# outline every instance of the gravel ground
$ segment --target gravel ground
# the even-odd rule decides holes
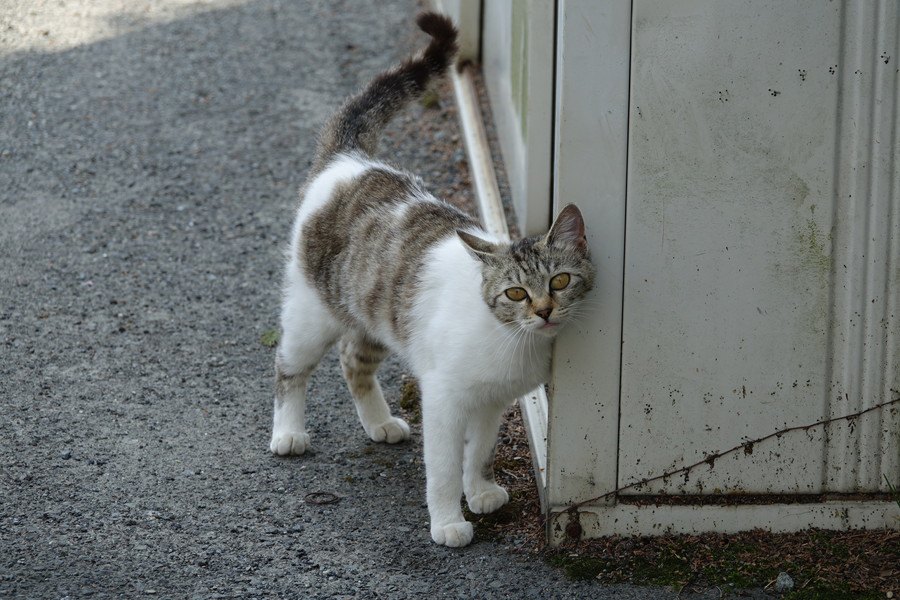
[[[33,598],[128,597],[223,597],[402,598],[428,593],[433,598],[655,598],[675,596],[670,590],[571,582],[540,559],[516,550],[517,540],[480,537],[468,548],[452,551],[429,542],[419,430],[408,445],[376,445],[365,439],[332,353],[312,379],[309,415],[315,451],[299,459],[276,459],[267,450],[271,414],[272,350],[261,345],[259,336],[277,326],[281,261],[298,189],[305,175],[318,126],[345,95],[421,41],[410,33],[415,4],[412,0],[381,1],[369,7],[355,1],[7,0],[0,5],[0,457],[0,597]],[[422,174],[437,193],[463,205],[471,201],[453,108],[446,94],[439,108],[412,107],[387,136],[383,154]],[[402,367],[391,361],[382,370],[386,394],[396,403]],[[303,499],[314,490],[338,494],[336,504],[315,505]]]

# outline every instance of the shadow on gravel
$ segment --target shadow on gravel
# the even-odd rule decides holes
[[[297,460],[277,460],[267,453],[272,351],[259,343],[260,334],[276,326],[282,255],[295,198],[313,150],[315,131],[331,109],[366,79],[407,52],[414,2],[398,0],[365,7],[356,1],[250,1],[215,10],[199,3],[178,8],[143,0],[113,19],[120,35],[57,52],[21,52],[0,56],[0,458],[0,597],[131,597],[155,593],[162,597],[409,597],[428,592],[434,597],[660,597],[661,593],[567,581],[539,561],[512,553],[510,540],[483,541],[459,552],[433,547],[428,538],[419,437],[400,447],[375,446],[364,438],[332,355],[312,380],[310,416],[316,452]],[[382,374],[388,396],[399,396],[400,369],[390,362]],[[336,493],[342,501],[326,506],[307,505],[302,497],[316,490]],[[431,167],[411,139],[409,168],[420,171]],[[47,21],[49,37],[65,24]]]

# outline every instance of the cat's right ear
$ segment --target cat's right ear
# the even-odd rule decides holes
[[[500,247],[493,243],[482,239],[465,231],[457,230],[457,234],[463,243],[464,247],[476,258],[484,262],[488,261],[492,257],[500,252]]]

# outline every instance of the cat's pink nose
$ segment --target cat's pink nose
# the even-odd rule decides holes
[[[536,309],[535,313],[546,321],[549,321],[549,318],[552,311],[552,308],[545,308],[537,310]]]

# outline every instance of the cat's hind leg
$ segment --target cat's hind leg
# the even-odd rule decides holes
[[[410,431],[408,424],[402,419],[391,415],[390,410],[385,400],[379,383],[375,375],[378,367],[388,351],[382,346],[359,332],[348,332],[340,340],[340,357],[343,373],[354,401],[362,425],[368,436],[375,442],[397,443],[409,439]]]
[[[301,455],[308,449],[310,442],[305,423],[307,384],[312,373],[325,353],[340,336],[343,329],[302,276],[294,277],[287,289],[281,315],[282,334],[276,353],[276,378],[272,436],[269,447],[271,452],[277,455]]]
[[[507,491],[496,483],[494,475],[493,465],[500,419],[506,406],[492,404],[484,407],[479,407],[471,412],[466,428],[463,470],[463,484],[467,503],[471,511],[476,514],[483,514],[496,511],[508,502],[509,497]]]

